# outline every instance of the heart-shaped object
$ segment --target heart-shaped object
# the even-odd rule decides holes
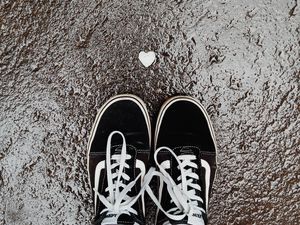
[[[156,58],[155,52],[151,51],[147,52],[147,53],[143,51],[142,50],[139,54],[139,59],[144,66],[147,67],[148,67],[155,62]]]

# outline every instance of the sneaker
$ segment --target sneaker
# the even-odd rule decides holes
[[[145,206],[143,194],[140,190],[143,179],[145,174],[150,152],[151,129],[150,120],[146,107],[141,99],[132,95],[118,95],[105,103],[101,108],[97,116],[93,126],[88,144],[88,160],[87,165],[89,174],[90,184],[93,190],[93,199],[95,211],[95,216],[93,220],[93,224],[101,225],[124,224],[141,225],[145,224]]]
[[[183,96],[179,96],[170,99],[161,108],[157,121],[154,139],[154,148],[155,146],[154,158],[161,173],[159,184],[159,194],[158,205],[160,205],[156,216],[156,225],[183,224],[203,225],[207,223],[208,201],[215,175],[216,169],[216,146],[215,137],[212,126],[207,113],[204,108],[198,101],[191,97]],[[170,194],[162,194],[167,192]]]

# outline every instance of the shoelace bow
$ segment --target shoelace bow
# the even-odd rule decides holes
[[[125,162],[132,157],[126,153],[126,141],[124,135],[118,131],[114,131],[109,135],[106,150],[106,157],[107,179],[108,187],[104,190],[109,192],[108,197],[103,196],[94,188],[95,193],[106,208],[101,211],[100,214],[105,212],[117,214],[137,214],[136,210],[132,208],[140,196],[146,191],[157,206],[166,216],[173,220],[181,220],[195,212],[201,212],[205,213],[204,209],[198,206],[198,201],[203,202],[200,196],[196,196],[196,190],[202,191],[200,185],[194,182],[199,179],[199,176],[193,172],[193,168],[197,170],[197,163],[191,162],[197,158],[192,155],[185,155],[177,156],[169,147],[161,147],[155,151],[154,158],[159,171],[157,171],[153,166],[144,177],[140,192],[136,196],[132,197],[128,196],[128,192],[132,189],[137,181],[141,177],[141,173],[132,181],[126,185],[122,180],[129,182],[130,178],[124,171],[125,168],[129,168],[129,165]],[[174,203],[176,207],[172,208],[167,211],[165,211],[151,189],[149,185],[150,182],[155,176],[159,178],[161,182],[165,182],[168,191],[171,198],[171,203]],[[181,176],[177,177],[178,185],[173,179],[166,170],[170,166],[168,161],[159,164],[157,160],[157,155],[162,150],[166,150],[170,152],[177,161]],[[119,134],[122,138],[123,141],[121,150],[121,154],[111,156],[111,140],[114,134]],[[115,161],[115,163],[111,164],[111,160]],[[115,173],[111,171],[115,169]]]
[[[200,185],[195,182],[200,177],[192,170],[198,168],[197,164],[192,161],[197,158],[193,155],[185,155],[177,156],[170,148],[166,147],[161,147],[156,150],[154,156],[155,162],[160,172],[154,171],[154,169],[150,170],[146,176],[156,176],[160,178],[160,182],[165,182],[168,191],[171,198],[171,203],[174,203],[176,207],[172,208],[167,211],[164,210],[159,202],[153,193],[150,187],[147,187],[146,190],[149,195],[161,211],[168,217],[173,220],[177,220],[178,221],[184,219],[187,215],[190,219],[190,216],[197,212],[205,213],[205,210],[201,207],[198,206],[198,201],[203,202],[202,198],[196,195],[196,190],[201,191]],[[178,168],[181,175],[176,179],[180,182],[178,185],[165,169],[170,168],[170,160],[165,161],[160,164],[157,160],[157,154],[162,150],[166,150],[170,152],[176,160],[178,164]]]
[[[104,204],[106,208],[101,211],[100,214],[106,212],[114,214],[131,214],[129,213],[137,214],[137,211],[134,209],[132,207],[138,199],[143,193],[145,189],[145,187],[141,189],[138,195],[133,197],[128,196],[128,194],[134,186],[137,181],[141,176],[141,173],[132,181],[126,185],[122,180],[129,181],[130,177],[124,172],[125,168],[129,168],[129,165],[125,162],[132,157],[126,153],[126,141],[124,135],[118,131],[114,131],[109,135],[107,143],[106,152],[106,160],[107,182],[108,185],[104,192],[108,192],[108,196],[106,197],[100,194],[97,189],[94,188],[95,193],[99,198],[100,201]],[[121,154],[116,154],[111,157],[111,139],[115,134],[119,134],[122,138],[122,142]],[[111,160],[115,161],[115,163],[111,164]],[[115,169],[114,173],[112,171]]]

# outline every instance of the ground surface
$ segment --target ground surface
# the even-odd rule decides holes
[[[296,0],[186,0],[136,1],[98,0],[86,1],[82,0],[64,1],[47,0],[39,1],[3,0],[0,4],[0,83],[1,87],[0,104],[0,225],[35,224],[89,224],[93,212],[86,168],[86,149],[89,132],[98,109],[105,100],[118,93],[130,92],[138,95],[147,102],[151,114],[155,115],[160,105],[167,97],[177,93],[189,94],[199,99],[208,110],[215,128],[219,149],[217,178],[214,185],[209,214],[211,224],[283,224],[300,224],[300,163],[299,136],[300,118],[299,113],[300,53],[300,2]],[[138,60],[138,53],[142,50],[154,50],[157,54],[157,63],[146,69]],[[153,212],[148,214],[148,224],[152,224]]]

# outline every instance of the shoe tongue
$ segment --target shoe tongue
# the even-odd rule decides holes
[[[199,149],[197,147],[187,146],[182,146],[184,147],[180,147],[174,148],[174,151],[178,151],[176,150],[179,149],[180,155],[196,155],[196,157],[199,153]]]
[[[140,224],[133,215],[129,214],[118,214],[108,213],[103,220],[102,219],[101,225],[119,225],[123,224],[130,225],[140,225]]]
[[[118,224],[118,219],[120,215],[121,214],[116,214],[108,213],[104,219],[102,220],[101,225],[107,225]]]
[[[111,146],[111,153],[112,153],[111,155],[117,154],[115,155],[121,155],[122,151],[122,145],[113,145],[115,146]],[[136,148],[134,146],[130,145],[126,145],[126,154],[133,155],[137,154],[136,153]]]
[[[184,219],[180,221],[170,220],[170,223],[168,224],[163,224],[166,225],[191,225],[205,225],[205,221],[203,217],[202,211],[196,209],[188,214]],[[178,147],[173,150],[181,153],[179,154],[182,155],[195,155],[196,157],[200,157],[199,156],[200,151],[199,148],[191,146],[184,146],[182,147]],[[173,172],[177,173],[180,172],[176,170],[174,171],[173,169]]]
[[[199,225],[205,225],[204,219],[202,215],[202,212],[199,210],[195,210],[197,211],[192,212],[187,216],[188,218],[188,224]]]
[[[192,212],[188,215],[182,220],[180,221],[170,220],[169,223],[163,224],[166,225],[198,225],[205,225],[205,223],[204,219],[202,215],[202,213],[199,209],[199,211],[196,211]]]
[[[112,212],[108,212],[103,218],[102,222],[101,220],[101,225],[120,225],[124,224],[129,225],[140,225],[140,223],[135,215],[134,215],[130,213],[122,213],[116,214]],[[126,154],[132,155],[131,159],[126,160],[126,163],[130,165],[134,165],[134,160],[136,156],[136,151],[134,147],[130,145],[126,145]],[[111,147],[112,155],[120,155],[122,151],[122,146],[120,145],[115,145]],[[134,178],[130,175],[134,174],[134,168],[135,167],[131,166],[128,168],[126,168],[124,172],[132,177],[133,178],[126,182],[129,183]],[[133,193],[130,191],[131,192],[127,193],[131,197]],[[127,183],[124,181],[123,181],[123,182]]]

